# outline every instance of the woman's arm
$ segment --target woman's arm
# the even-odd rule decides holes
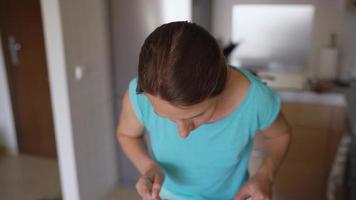
[[[272,185],[275,179],[278,170],[287,152],[292,136],[292,132],[290,127],[287,122],[282,113],[280,113],[274,123],[269,127],[261,132],[263,139],[262,145],[265,155],[261,165],[254,176],[250,179],[240,191],[236,197],[236,200],[242,200],[246,197],[251,195],[252,199],[259,200],[271,199],[272,195]]]
[[[263,139],[263,148],[265,152],[265,156],[260,167],[256,173],[265,176],[272,182],[273,182],[276,176],[278,169],[282,162],[287,152],[292,136],[292,132],[290,127],[282,113],[280,113],[275,122],[269,127],[261,132]]]
[[[120,117],[119,124],[117,130],[117,138],[123,150],[126,155],[140,172],[141,176],[136,184],[136,188],[139,194],[145,199],[159,199],[158,195],[160,191],[163,182],[164,176],[162,171],[158,165],[154,162],[148,152],[146,144],[144,140],[144,128],[137,118],[135,114],[132,106],[130,101],[128,92],[126,91],[124,95],[122,107],[122,111]]]
[[[144,128],[139,121],[136,116],[133,110],[129,97],[128,91],[126,91],[123,98],[122,109],[118,126],[117,131],[117,138],[124,152],[138,170],[142,174],[154,164],[154,162],[151,158],[148,152],[146,144],[144,140]]]

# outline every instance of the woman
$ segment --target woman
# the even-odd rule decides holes
[[[191,199],[196,200],[211,199],[215,200],[220,199],[225,200],[234,199],[241,200],[249,197],[254,200],[272,199],[272,185],[279,167],[287,150],[290,140],[290,129],[280,110],[280,97],[247,71],[227,66],[221,51],[214,38],[206,31],[196,24],[187,22],[172,22],[159,27],[147,37],[143,45],[140,53],[137,79],[132,80],[124,96],[122,110],[117,131],[118,140],[125,153],[142,175],[136,185],[137,192],[145,199]],[[263,135],[266,154],[259,169],[253,177],[248,177],[248,164],[256,133]],[[143,138],[144,130],[148,132],[151,144],[152,155],[149,154]]]

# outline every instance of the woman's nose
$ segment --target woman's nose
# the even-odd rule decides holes
[[[178,129],[179,134],[182,138],[186,138],[194,128],[193,123],[189,121],[185,120],[176,120],[176,124]]]

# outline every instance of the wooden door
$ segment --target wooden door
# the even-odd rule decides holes
[[[0,0],[0,31],[5,60],[7,74],[10,88],[12,104],[15,120],[18,144],[20,153],[46,157],[56,158],[56,149],[54,133],[48,77],[46,62],[40,4],[40,0]]]

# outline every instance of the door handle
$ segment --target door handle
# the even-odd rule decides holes
[[[21,44],[17,43],[15,37],[12,35],[11,34],[8,38],[8,42],[10,54],[10,59],[12,64],[14,65],[18,65],[19,63],[18,51],[22,50],[21,49]]]

